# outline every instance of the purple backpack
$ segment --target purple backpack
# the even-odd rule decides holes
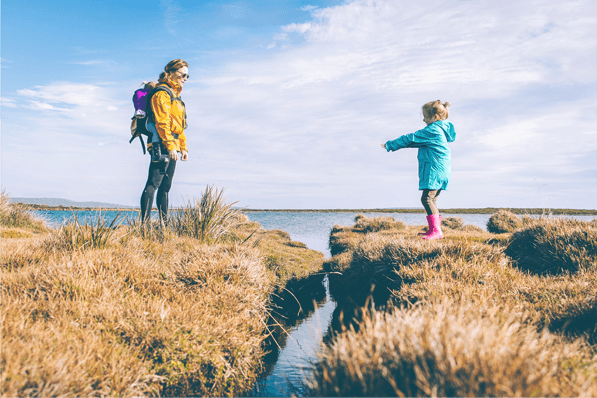
[[[132,99],[133,101],[135,112],[135,117],[139,118],[145,117],[147,112],[146,113],[147,100],[149,96],[151,89],[139,89],[135,91]]]

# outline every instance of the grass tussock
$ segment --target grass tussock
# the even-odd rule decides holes
[[[337,337],[331,346],[324,349],[313,369],[309,384],[312,396],[593,396],[597,393],[597,367],[592,356],[596,354],[581,340],[569,342],[546,331],[540,332],[525,315],[499,306],[482,306],[470,301],[447,300],[408,308],[392,308],[387,311],[370,311],[363,317],[358,332],[353,329],[346,331]]]
[[[487,228],[488,232],[500,234],[501,233],[510,233],[515,231],[521,228],[523,224],[523,220],[511,211],[503,210],[499,210],[490,217],[487,223]]]
[[[74,212],[72,221],[61,226],[56,230],[51,232],[51,237],[47,242],[47,250],[61,250],[70,251],[83,249],[98,249],[106,247],[112,241],[119,222],[120,212],[110,221],[106,220],[105,213],[103,215],[100,209],[95,216],[97,221],[89,220],[85,216],[82,224],[77,216]]]
[[[456,229],[458,230],[463,228],[464,226],[464,220],[460,217],[442,217],[441,226],[444,227],[452,229]]]
[[[342,257],[333,258],[325,264],[327,271],[335,273],[330,277],[335,283],[330,284],[330,289],[333,295],[339,299],[349,296],[353,298],[375,291],[374,297],[377,302],[387,299],[390,291],[398,289],[405,283],[410,283],[420,277],[401,273],[396,270],[413,269],[420,269],[421,264],[427,264],[433,269],[438,269],[447,264],[451,264],[457,261],[477,261],[481,259],[497,263],[501,257],[501,250],[492,245],[474,243],[458,240],[445,240],[438,242],[431,242],[421,239],[411,240],[402,235],[396,236],[377,234],[370,234],[362,239],[350,253]]]
[[[290,280],[321,269],[322,254],[293,243],[289,237],[264,230],[239,213],[231,239],[219,232],[207,239],[181,234],[163,226],[115,225],[102,219],[92,224],[74,222],[57,230],[22,238],[4,239],[0,260],[2,307],[1,319],[2,349],[0,356],[2,396],[192,396],[236,396],[250,390],[262,366],[263,342],[267,335],[271,294]],[[275,266],[266,259],[276,253]],[[219,219],[230,228],[226,218]]]
[[[42,217],[37,215],[33,212],[15,206],[10,203],[10,198],[7,192],[3,189],[0,193],[0,225],[2,228],[2,238],[15,238],[26,237],[27,233],[21,229],[26,229],[32,233],[42,233],[48,230]],[[6,228],[12,229],[6,232]]]
[[[543,218],[522,220],[519,232],[495,234],[474,228],[445,229],[443,240],[425,241],[416,236],[421,227],[415,226],[392,232],[385,231],[363,235],[348,227],[335,226],[329,241],[336,254],[323,265],[330,273],[330,291],[336,301],[347,304],[347,312],[355,303],[362,306],[372,295],[378,310],[370,317],[345,313],[344,324],[354,328],[337,334],[313,369],[313,395],[410,395],[417,396],[440,395],[594,395],[597,382],[597,268],[595,264],[593,223]],[[457,307],[465,305],[463,314],[476,309],[470,319],[460,319],[458,313],[446,317],[446,339],[431,336],[426,340],[422,337],[402,354],[396,349],[409,333],[427,333],[447,299]],[[508,327],[523,337],[512,342],[508,335],[501,332],[494,333],[496,340],[467,346],[461,336],[475,335],[475,331],[492,311],[501,312],[504,317],[494,319],[501,328],[512,314],[524,314]],[[502,346],[505,353],[483,368],[485,373],[476,373],[470,364],[491,359],[491,355],[476,353],[485,344],[495,350]],[[511,363],[519,363],[522,368],[537,361],[549,373],[537,373],[534,365],[521,373],[511,372]],[[380,310],[394,306],[412,309],[399,311],[401,321],[387,321],[396,314]],[[407,334],[396,334],[408,314],[412,328]],[[525,258],[532,258],[536,265],[533,273],[518,263]],[[568,265],[565,272],[546,272],[553,264]],[[450,339],[462,340],[462,348],[451,348]],[[564,355],[552,363],[541,358],[554,358],[559,349]],[[467,349],[471,357],[465,361],[458,351]],[[517,256],[506,250],[519,249]],[[526,357],[507,356],[524,353]],[[422,353],[423,347],[434,352]],[[487,325],[488,330],[496,330],[494,326]],[[552,341],[549,346],[541,341]]]
[[[323,272],[324,255],[320,252],[308,249],[304,243],[293,241],[287,232],[280,230],[265,230],[258,223],[250,222],[243,214],[244,220],[236,227],[235,232],[240,242],[244,245],[248,245],[257,248],[262,254],[265,265],[276,275],[277,281],[277,290],[283,290],[289,282],[295,283],[301,280],[307,280],[311,275]]]
[[[542,219],[531,222],[529,226],[513,234],[507,247],[505,253],[513,259],[518,267],[539,274],[556,274],[564,272],[576,272],[597,269],[597,226],[593,223],[564,219],[557,219]]]
[[[164,243],[144,241],[131,235],[122,244],[108,248],[72,252],[62,251],[40,260],[44,264],[11,264],[2,252],[3,341],[2,360],[2,386],[4,395],[81,395],[98,394],[119,396],[164,394],[172,396],[191,395],[231,395],[249,388],[259,364],[268,296],[273,286],[273,276],[264,265],[257,250],[235,244],[206,246],[186,237]]]
[[[355,215],[355,225],[353,229],[358,232],[365,233],[377,232],[389,230],[400,230],[405,228],[405,224],[403,222],[396,220],[392,217],[378,217],[368,218],[362,214]]]
[[[234,235],[234,227],[242,221],[238,218],[242,216],[241,210],[232,208],[238,202],[227,203],[224,194],[224,189],[219,190],[213,186],[208,185],[202,194],[200,199],[189,200],[180,208],[172,212],[169,218],[169,228],[179,235],[189,236],[207,243],[214,243]]]
[[[471,224],[467,224],[462,227],[462,231],[476,233],[482,233],[483,231],[483,229],[477,226]]]

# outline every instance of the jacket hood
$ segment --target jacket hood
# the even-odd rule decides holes
[[[433,123],[435,125],[443,131],[446,138],[448,142],[454,142],[456,137],[456,135],[453,124],[452,123],[445,120],[441,120]]]

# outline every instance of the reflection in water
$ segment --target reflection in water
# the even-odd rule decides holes
[[[280,396],[303,395],[304,388],[303,384],[304,376],[304,370],[312,363],[323,339],[323,335],[329,327],[336,304],[329,295],[329,284],[327,274],[323,280],[323,286],[325,290],[325,296],[319,300],[312,301],[311,308],[304,308],[308,303],[302,303],[304,317],[300,319],[295,318],[296,323],[292,326],[287,323],[293,323],[291,318],[280,322],[287,330],[288,334],[281,335],[276,340],[282,349],[280,351],[274,346],[276,353],[272,352],[265,360],[271,366],[258,381],[250,396]]]

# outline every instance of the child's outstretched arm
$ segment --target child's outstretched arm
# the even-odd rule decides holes
[[[428,145],[429,144],[434,141],[435,137],[434,135],[429,133],[426,129],[422,129],[412,133],[404,135],[394,140],[388,141],[382,146],[388,151],[394,151],[405,148],[416,148]]]

